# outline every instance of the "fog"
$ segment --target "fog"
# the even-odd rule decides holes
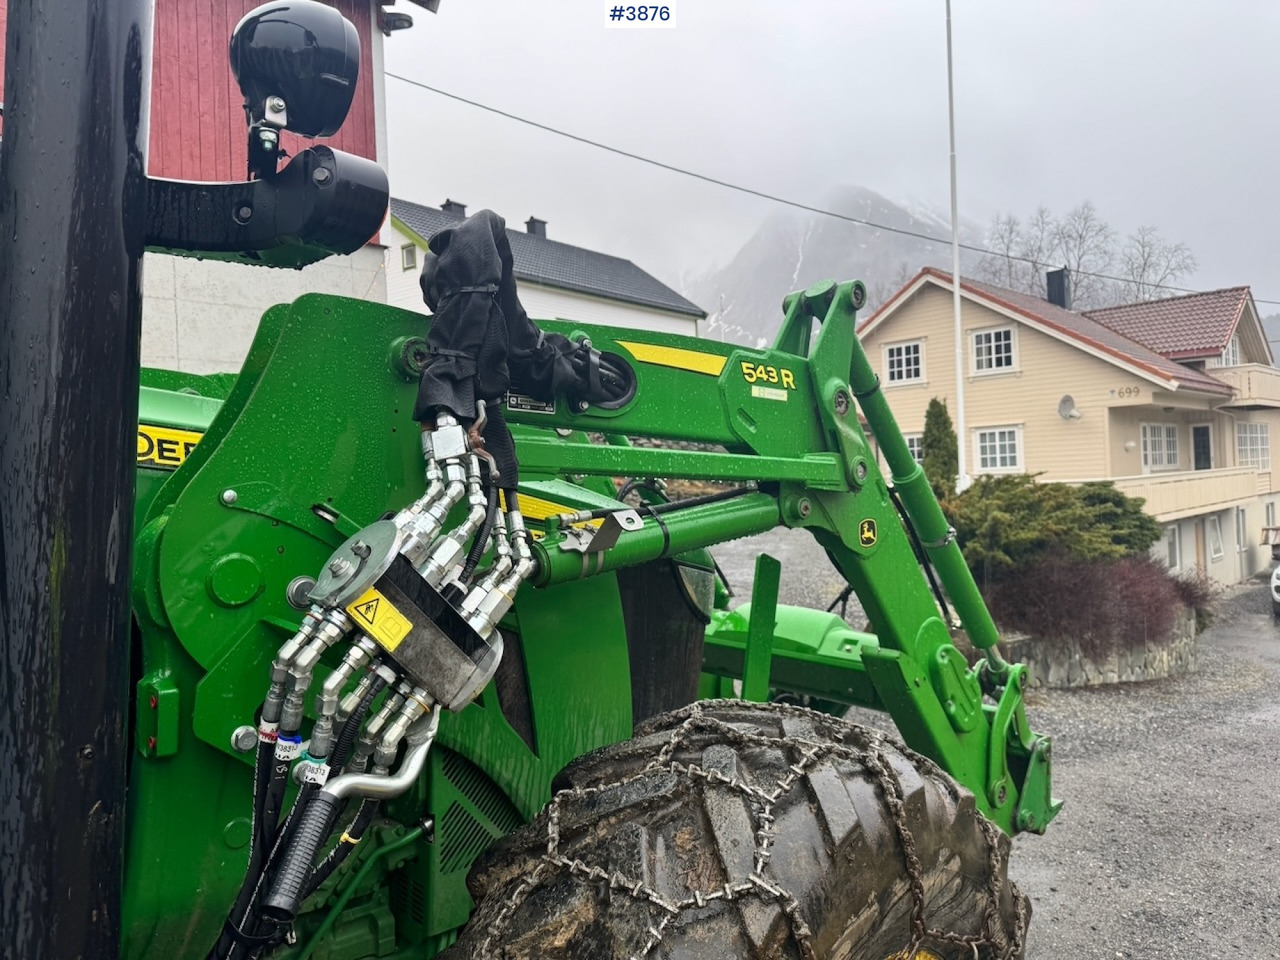
[[[386,71],[665,163],[816,205],[838,184],[861,184],[896,200],[916,200],[946,211],[949,202],[945,20],[943,0],[769,3],[758,0],[675,0],[675,29],[608,29],[608,3],[591,0],[443,0],[436,15],[400,0],[416,25],[385,40]],[[955,0],[954,40],[959,194],[962,219],[986,223],[995,212],[1028,213],[1041,203],[1060,212],[1088,198],[1121,234],[1147,223],[1193,248],[1200,267],[1186,285],[1204,288],[1249,283],[1258,298],[1280,300],[1273,226],[1278,204],[1276,105],[1280,79],[1280,4],[1272,2]],[[447,197],[521,221],[532,215],[548,220],[550,237],[630,258],[669,282],[727,261],[776,205],[543,132],[387,77],[389,164],[395,196],[436,206]]]

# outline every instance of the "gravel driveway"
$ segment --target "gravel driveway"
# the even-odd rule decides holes
[[[1027,708],[1033,729],[1054,736],[1055,792],[1067,805],[1045,835],[1016,837],[1011,872],[1034,906],[1027,960],[1156,960],[1277,956],[1280,939],[1280,630],[1272,621],[1265,584],[1255,582],[1228,591],[1215,624],[1201,637],[1196,674],[1183,678],[1077,691],[1032,692]],[[826,607],[843,583],[807,533],[777,531],[717,547],[716,554],[740,599],[748,597],[756,554],[766,550],[783,562],[782,602]],[[859,626],[859,615],[851,603],[848,619]],[[860,723],[879,716],[857,710]]]

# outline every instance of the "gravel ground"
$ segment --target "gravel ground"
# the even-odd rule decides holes
[[[1034,692],[1027,701],[1032,728],[1054,736],[1055,792],[1067,804],[1045,835],[1016,837],[1010,873],[1034,904],[1027,960],[1153,960],[1275,956],[1280,940],[1280,628],[1273,622],[1265,583],[1253,582],[1230,590],[1222,599],[1215,624],[1201,636],[1196,673],[1182,678],[1077,691]],[[748,597],[755,555],[766,550],[782,562],[781,602],[826,607],[844,584],[807,533],[780,531],[718,547],[715,553],[740,599]],[[885,724],[881,715],[855,710],[857,721]],[[861,615],[851,606],[848,619],[857,626]]]

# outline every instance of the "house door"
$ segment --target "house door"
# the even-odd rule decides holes
[[[1194,470],[1206,470],[1212,468],[1211,433],[1210,425],[1193,425],[1192,430],[1193,466]]]
[[[1236,539],[1239,561],[1239,580],[1247,579],[1253,574],[1251,550],[1247,536],[1247,515],[1244,507],[1236,507]]]

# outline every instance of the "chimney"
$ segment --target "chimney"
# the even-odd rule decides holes
[[[466,218],[466,205],[447,198],[441,206],[441,210],[445,213],[455,215],[461,218]]]
[[[526,222],[527,233],[533,235],[546,238],[546,234],[547,221],[534,217],[530,217]]]
[[[1047,286],[1047,301],[1066,310],[1071,310],[1071,295],[1070,272],[1065,266],[1057,270],[1047,272],[1046,276]]]

